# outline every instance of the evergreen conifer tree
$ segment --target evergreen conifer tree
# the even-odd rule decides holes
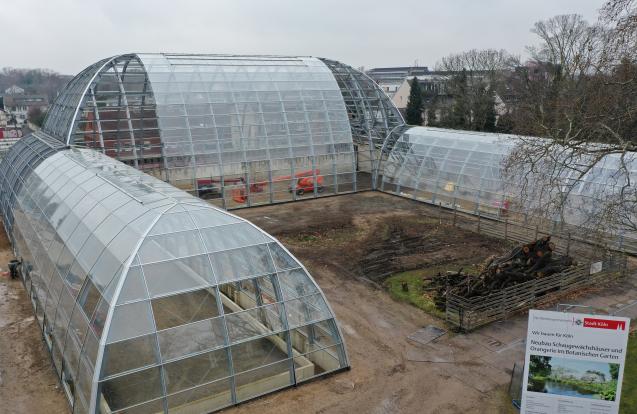
[[[422,93],[419,83],[415,76],[411,82],[411,88],[406,109],[406,123],[410,125],[422,125],[423,120],[422,117],[424,105]]]

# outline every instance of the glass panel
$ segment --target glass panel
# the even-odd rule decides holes
[[[154,299],[151,301],[157,329],[161,330],[198,321],[215,317],[219,315],[216,297],[213,289],[204,289],[196,291]]]
[[[173,395],[168,396],[168,409],[180,412],[181,409],[187,410],[187,407],[191,407],[198,412],[209,412],[217,410],[229,405],[232,403],[232,397],[230,389],[231,385],[230,380],[227,379],[214,382],[187,390]]]
[[[75,313],[71,324],[77,324],[73,319],[82,320],[80,324],[84,326],[75,326],[70,328],[67,335],[63,358],[65,362],[65,368],[70,375],[71,379],[76,380],[77,378],[77,369],[80,355],[81,347],[86,331],[87,324],[83,319],[83,316],[75,317]],[[81,315],[81,310],[76,313]]]
[[[233,345],[230,349],[232,354],[234,369],[236,373],[246,371],[286,359],[288,358],[287,347],[287,342],[284,333],[280,335],[275,335]]]
[[[341,342],[340,341],[333,318],[329,320],[308,325],[295,329],[291,330],[290,334],[293,346],[294,349],[303,354],[310,352],[314,350],[331,346]]]
[[[124,261],[117,258],[109,248],[104,251],[91,270],[91,278],[100,291],[106,295],[109,299],[111,298],[105,294],[106,287],[114,280],[114,277],[118,275]]]
[[[290,374],[291,363],[289,359],[247,372],[235,375],[235,380],[237,399],[241,401],[279,389],[288,386],[292,384],[292,378]]]
[[[278,273],[279,282],[284,299],[286,300],[318,292],[317,288],[304,270],[299,268],[292,270]]]
[[[183,212],[184,213],[172,213],[164,214],[157,222],[149,233],[149,235],[153,235],[177,232],[187,230],[191,230],[196,228],[191,218],[187,213]]]
[[[236,224],[220,226],[202,229],[201,232],[208,252],[213,252],[227,250],[245,246],[259,244],[267,241],[262,232],[257,229],[252,225],[248,223],[240,223]]]
[[[126,339],[145,335],[154,331],[154,325],[150,306],[148,301],[144,301],[116,306],[113,315],[108,335],[108,343],[116,342]]]
[[[221,282],[237,280],[252,276],[257,276],[274,272],[274,267],[268,250],[266,245],[259,245],[222,252],[212,254],[211,257],[217,279]]]
[[[231,342],[236,342],[252,338],[253,337],[261,336],[282,330],[283,328],[280,311],[280,305],[274,304],[245,311],[235,313],[225,316],[228,332]]]
[[[77,396],[76,398],[81,398],[85,401],[88,402],[90,399],[93,377],[93,367],[89,361],[83,356],[80,360],[79,368],[78,377],[75,388]]]
[[[170,394],[199,385],[230,376],[228,356],[226,348],[218,350],[194,356],[188,358],[165,364],[164,367],[167,393]]]
[[[201,239],[197,231],[186,231],[182,232],[149,237],[143,242],[138,252],[138,256],[142,264],[177,258],[197,255],[205,252],[201,243]]]
[[[225,342],[225,330],[222,318],[215,318],[192,323],[161,331],[157,333],[162,356],[164,361],[223,346]]]
[[[159,363],[159,357],[157,354],[157,343],[155,335],[152,334],[106,345],[104,352],[102,369],[100,373],[100,378],[106,377],[142,367],[155,365]]]
[[[71,266],[71,267],[65,278],[66,283],[72,292],[73,296],[76,296],[82,287],[82,285],[86,277],[86,273],[77,261]]]
[[[204,256],[197,256],[171,261],[143,265],[143,270],[151,297],[202,287],[213,284],[212,271],[208,257]]]
[[[99,388],[99,392],[103,395],[105,402],[110,410],[114,411],[147,401],[160,397],[162,393],[161,388],[160,369],[157,367],[114,378],[100,383]]]
[[[94,331],[98,337],[101,337],[104,327],[110,306],[108,302],[104,299],[101,299],[92,317],[91,322],[91,326]]]
[[[332,317],[321,294],[316,294],[297,299],[291,300],[284,303],[289,327],[291,328],[307,324],[307,323]]]
[[[226,224],[237,223],[241,220],[228,214],[223,213],[219,210],[207,209],[191,211],[189,213],[194,220],[197,226],[201,228],[216,226]]]
[[[138,300],[147,299],[148,297],[148,293],[146,288],[145,281],[142,275],[140,267],[131,267],[125,277],[126,278],[121,289],[117,304],[121,304]]]
[[[320,375],[345,367],[344,359],[342,362],[339,356],[344,355],[342,345],[335,345],[335,346],[311,352],[302,356],[295,356],[294,361],[296,376],[296,381],[299,383]]]
[[[82,353],[82,358],[87,360],[91,365],[92,368],[95,365],[99,346],[98,339],[90,328],[87,332],[86,338],[83,346]]]
[[[252,279],[245,279],[238,282],[233,282],[221,285],[219,287],[220,292],[226,297],[233,302],[235,306],[228,306],[224,301],[224,311],[226,314],[238,311],[244,309],[248,309],[266,304],[277,302],[277,298],[272,280],[273,274]]]
[[[270,243],[268,245],[272,254],[274,261],[277,270],[282,270],[294,268],[299,267],[299,265],[294,258],[293,258],[277,243]]]
[[[93,315],[95,308],[101,299],[102,297],[89,277],[84,285],[78,299],[78,301],[84,312],[89,318]]]

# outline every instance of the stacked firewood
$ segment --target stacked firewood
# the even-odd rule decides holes
[[[501,257],[491,256],[480,266],[480,271],[478,275],[471,275],[463,272],[463,269],[439,274],[432,279],[427,289],[434,292],[434,301],[439,308],[444,309],[446,301],[447,292],[466,298],[491,294],[508,287],[531,280],[548,276],[563,271],[575,264],[573,259],[568,256],[561,256],[554,252],[555,246],[550,240],[550,235],[530,243],[517,247]]]

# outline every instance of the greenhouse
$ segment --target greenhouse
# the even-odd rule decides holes
[[[400,114],[381,90],[366,75],[338,62],[305,57],[167,54],[121,54],[93,64],[76,76],[55,101],[43,127],[44,131],[66,144],[93,148],[224,208],[235,208],[370,189],[374,155],[366,148],[361,161],[358,156],[358,141],[368,143],[373,135],[376,143],[380,143],[390,128],[403,123]],[[342,74],[345,69],[350,78],[355,72],[357,77],[353,82]]]
[[[44,133],[38,132],[17,142],[0,165],[1,207],[3,222],[17,255],[22,261],[22,276],[56,369],[74,413],[209,412],[349,367],[341,333],[325,297],[308,272],[280,243],[254,225],[170,185],[91,149],[70,148]],[[55,108],[61,114],[74,106],[79,94]]]
[[[517,213],[525,216],[533,207],[532,200],[520,200],[512,190],[516,184],[512,182],[506,183],[502,175],[503,163],[516,144],[518,136],[511,135],[463,131],[426,127],[411,127],[402,134],[389,153],[383,167],[380,190],[434,204],[471,213],[497,217]],[[610,154],[602,158],[575,186],[570,195],[564,220],[567,224],[582,225],[588,210],[594,208],[599,199],[619,192],[618,175],[621,159],[621,154]],[[627,155],[624,159],[633,180],[637,177],[637,161],[634,156]],[[564,181],[575,180],[575,173],[571,170],[571,175],[563,177]],[[536,141],[541,138],[529,138]]]

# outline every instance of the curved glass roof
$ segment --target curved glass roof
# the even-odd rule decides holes
[[[359,154],[357,161],[357,170],[371,174],[371,188],[376,190],[379,171],[383,169],[381,164],[386,159],[394,144],[406,126],[401,113],[385,93],[368,75],[345,64],[337,61],[321,58],[324,63],[331,69],[339,85],[346,105],[354,141],[360,148],[361,152],[368,150],[367,154]]]
[[[518,202],[510,191],[514,183],[504,183],[502,176],[502,163],[516,144],[518,136],[442,129],[426,127],[412,127],[402,134],[391,151],[382,173],[383,178],[381,190],[429,202],[476,213],[499,215],[503,209],[517,209],[523,213],[534,207],[530,205],[514,205]],[[566,220],[570,224],[581,224],[583,209],[595,208],[595,200],[618,191],[618,171],[621,160],[619,154],[610,154],[600,160],[578,183],[571,194]],[[637,178],[637,161],[633,155],[625,158],[633,179]],[[570,171],[568,176],[562,178],[566,180],[575,180],[575,171]]]
[[[319,59],[306,57],[157,54],[132,54],[118,56],[99,62],[78,75],[60,95],[43,129],[68,144],[91,147],[171,183],[179,188],[208,199],[222,207],[233,208],[356,190],[355,156],[348,115],[341,90],[331,70]]]
[[[405,124],[402,115],[382,89],[366,74],[343,63],[329,59],[321,58],[324,63],[331,69],[341,89],[347,108],[354,138],[357,142],[379,148],[383,147],[386,138],[393,129]]]
[[[14,147],[0,166],[3,189],[1,199],[3,215],[10,228],[16,251],[23,261],[24,279],[55,364],[74,412],[209,412],[349,366],[342,338],[324,295],[303,266],[277,241],[252,224],[93,150],[55,148],[33,135]]]
[[[80,107],[88,89],[97,75],[111,59],[107,58],[99,61],[88,67],[81,72],[71,80],[49,109],[44,123],[42,129],[63,142],[68,143],[71,130],[77,114],[78,108]]]

